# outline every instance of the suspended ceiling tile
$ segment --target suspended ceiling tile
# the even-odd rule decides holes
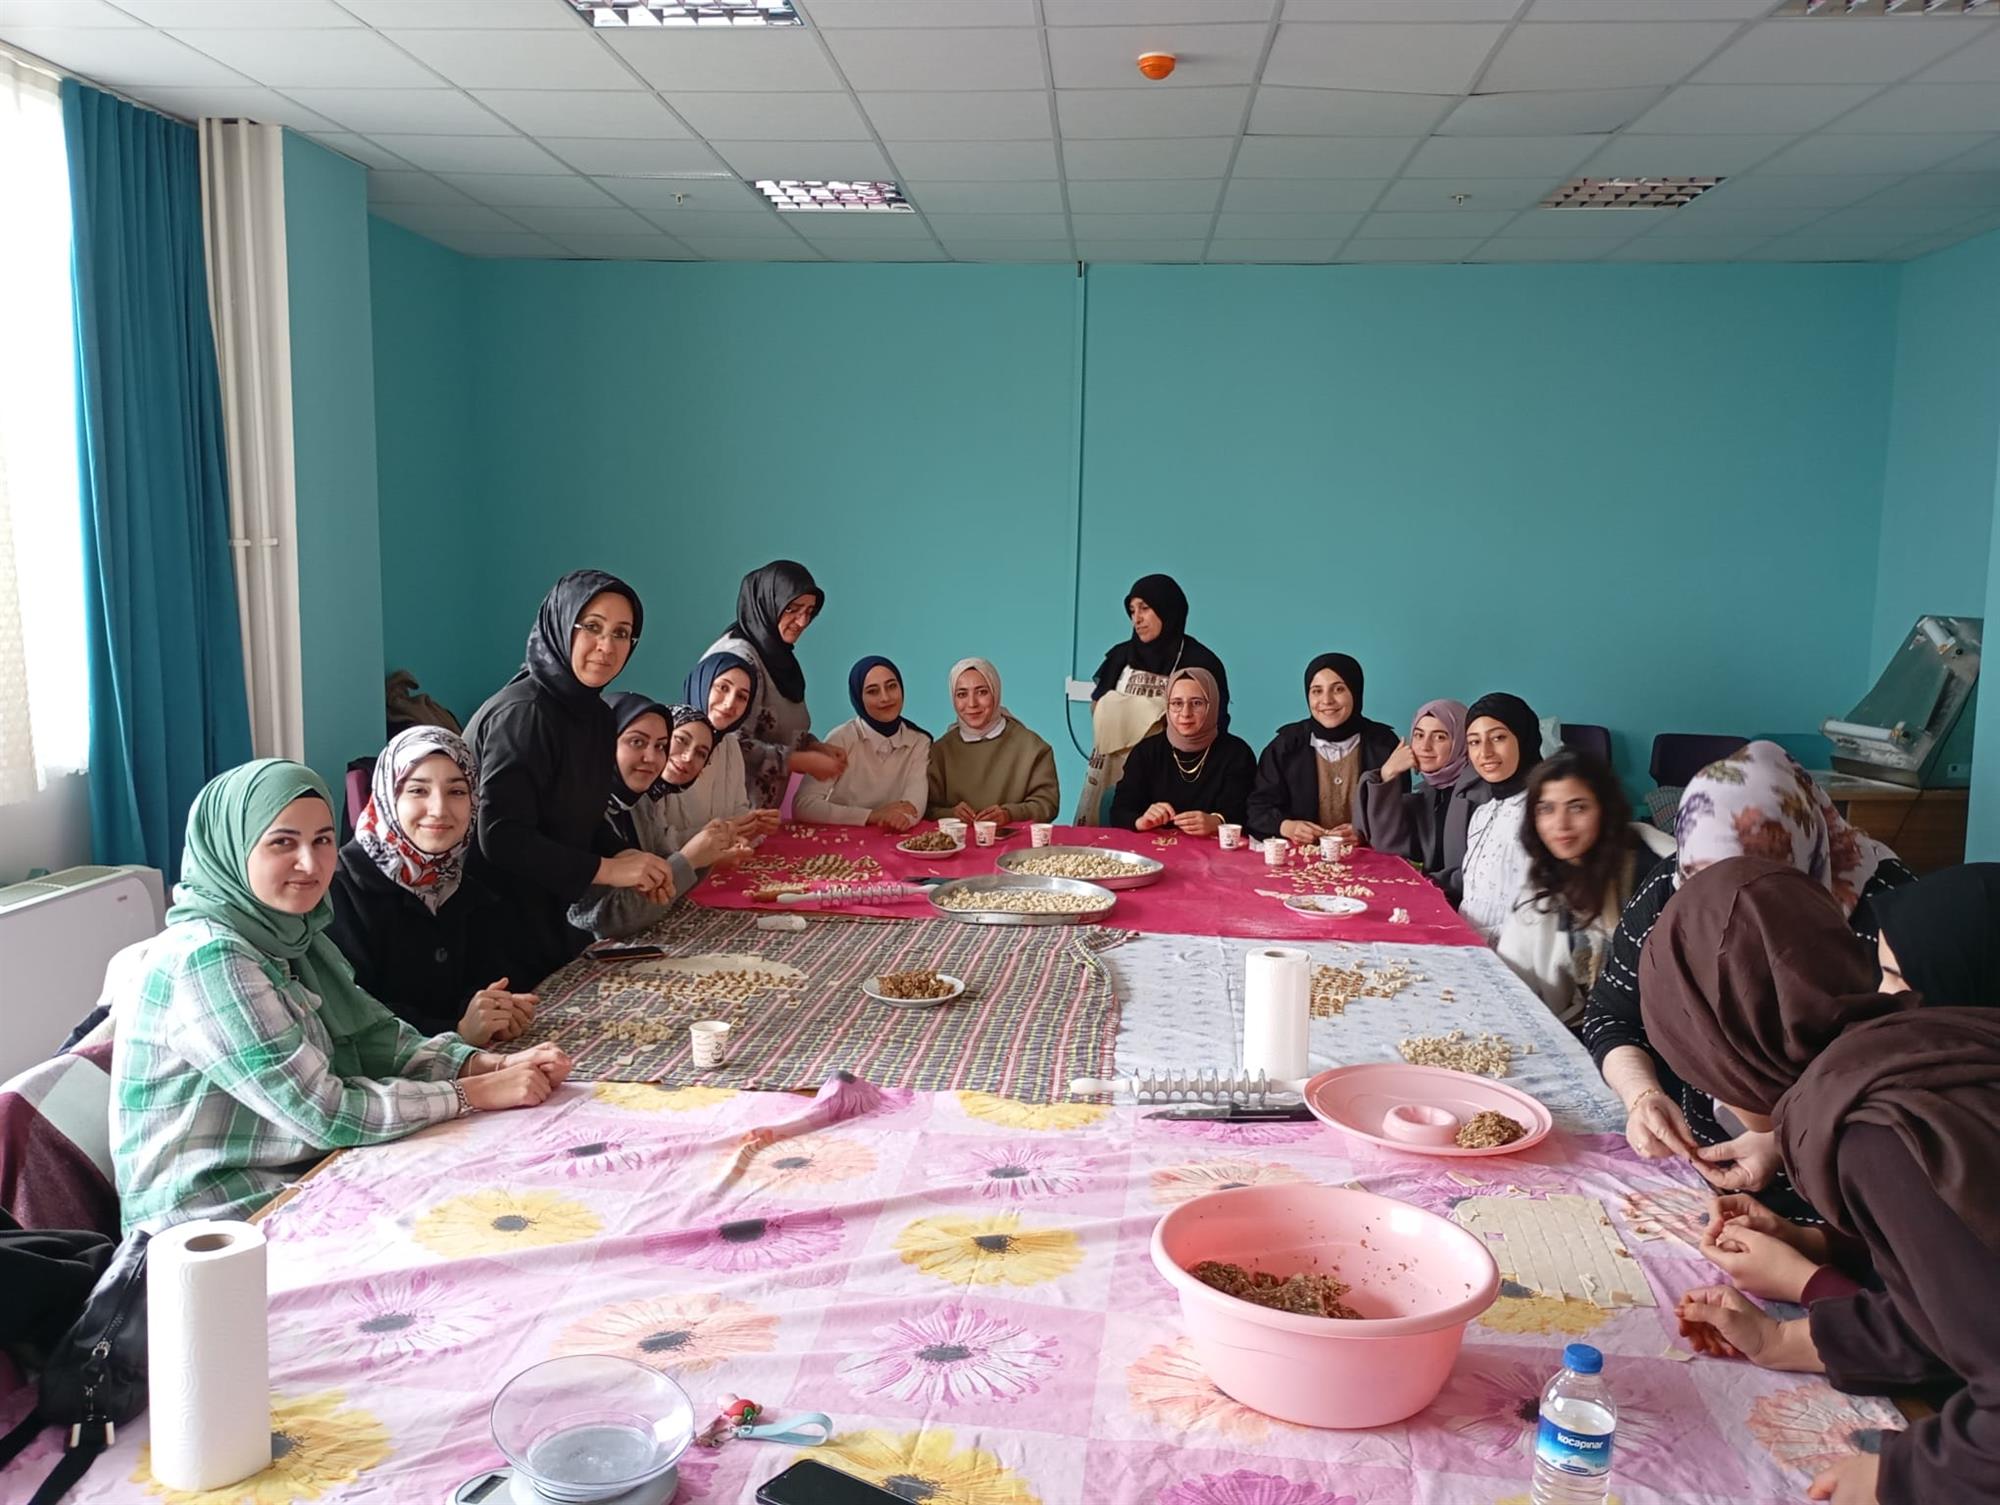
[[[2000,83],[1972,83],[1950,84],[1907,83],[1890,88],[1827,128],[1834,133],[1870,132],[1883,133],[1918,132],[1991,132],[2000,128]]]
[[[684,240],[704,240],[725,239],[796,241],[798,237],[788,223],[790,216],[781,216],[769,209],[768,205],[762,213],[708,212],[683,208],[652,209],[643,211],[641,217],[653,225]]]
[[[630,89],[633,77],[589,31],[581,26],[570,32],[470,30],[387,31],[382,34],[454,84],[467,88]]]
[[[980,142],[916,143],[897,140],[892,146],[898,168],[911,179],[972,182],[976,181],[1054,178],[1057,174],[1056,154],[1052,142]]]
[[[1389,21],[1473,21],[1502,22],[1514,19],[1521,11],[1526,0],[1289,0],[1284,13],[1288,22]]]
[[[1240,239],[1273,239],[1295,241],[1314,239],[1344,239],[1358,228],[1364,217],[1359,213],[1339,213],[1239,212],[1222,214],[1217,221],[1215,231],[1217,238]]]
[[[824,259],[819,251],[794,237],[784,241],[725,237],[704,237],[700,239],[683,238],[683,243],[700,256],[716,260],[733,261],[820,261]]]
[[[847,262],[941,262],[948,259],[947,254],[933,242],[926,240],[921,242],[884,242],[862,241],[821,247],[823,253],[829,260]]]
[[[729,170],[704,143],[697,140],[671,141],[612,137],[608,138],[547,138],[545,144],[561,161],[587,175],[611,177],[642,177],[683,173],[722,173]]]
[[[647,213],[692,211],[703,214],[752,213],[768,216],[771,212],[768,202],[751,187],[735,180],[711,181],[607,177],[588,180],[598,189],[625,204]]]
[[[1531,0],[1525,19],[1535,22],[1589,20],[1754,20],[1771,14],[1775,0]]]
[[[1208,234],[1213,216],[1205,213],[1111,214],[1081,214],[1072,212],[1072,227],[1078,239],[1127,241],[1155,237],[1164,240],[1201,238]]]
[[[1657,103],[1665,92],[1660,86],[1623,89],[1580,89],[1478,94],[1464,99],[1437,128],[1439,134],[1514,137],[1602,134],[1623,128]]]
[[[978,4],[940,4],[935,0],[806,0],[805,9],[812,23],[825,30],[860,27],[905,29],[912,27],[962,26],[971,28],[1003,26],[1035,26],[1034,0],[979,0]]]
[[[435,87],[440,81],[436,74],[373,31],[358,29],[315,32],[308,37],[287,29],[238,29],[219,31],[188,30],[172,34],[225,65],[269,86],[348,88]]]
[[[309,137],[319,144],[371,169],[396,170],[408,169],[410,164],[365,138],[351,133],[329,132],[309,132]]]
[[[685,91],[829,90],[842,88],[842,81],[822,51],[819,38],[808,28],[683,28],[637,29],[627,27],[607,30],[602,39],[621,55],[648,83],[670,95]]]
[[[1063,208],[1062,186],[1057,180],[988,181],[984,182],[938,182],[925,179],[915,179],[903,185],[908,196],[927,214],[997,215],[1023,213],[1060,215]]]
[[[944,247],[956,261],[1013,264],[1067,262],[1074,258],[1068,239],[1033,241],[1001,241],[947,240]]]
[[[1012,240],[1049,241],[1066,238],[1068,232],[1066,218],[1061,214],[972,214],[927,212],[932,230],[948,243],[958,240],[989,242]]]
[[[1696,81],[1710,83],[1883,83],[1899,80],[1935,62],[1964,43],[1986,35],[1986,22],[1928,18],[1916,22],[1895,18],[1843,18],[1829,24],[1792,20],[1771,21],[1748,29],[1716,59],[1701,70]]]
[[[144,28],[8,26],[4,37],[10,44],[80,76],[119,89],[153,84],[186,86],[243,85],[269,81],[254,73],[247,77],[230,66],[162,32]]]
[[[1914,175],[1891,186],[1866,200],[1870,205],[1903,208],[1946,208],[1965,205],[1973,209],[2000,203],[2000,171],[1976,172],[1941,171]]]
[[[499,211],[476,205],[434,205],[387,203],[372,206],[372,213],[422,234],[489,232],[505,233],[518,231],[525,228]]]
[[[361,133],[515,135],[513,127],[458,90],[439,87],[424,89],[293,89],[290,97],[337,124],[335,128]]]
[[[666,261],[692,259],[689,250],[664,234],[640,232],[595,235],[583,233],[552,237],[573,256],[584,259],[615,261],[661,260]]]
[[[414,171],[370,170],[367,177],[367,200],[371,206],[382,204],[465,204],[475,202],[472,198],[436,176]]]
[[[1631,124],[1632,133],[1652,135],[1695,134],[1796,134],[1815,130],[1870,98],[1878,86],[1826,84],[1738,86],[1734,85],[1686,84],[1674,89],[1660,105]]]
[[[143,97],[148,104],[183,119],[193,120],[205,117],[234,118],[287,126],[299,131],[336,131],[340,125],[302,103],[264,88],[226,86],[192,87],[145,85]]]
[[[1209,87],[1151,92],[1116,89],[1066,89],[1057,91],[1058,114],[1065,139],[1112,138],[1197,137],[1235,134],[1241,125],[1250,95],[1248,87]]]
[[[1207,177],[1219,177],[1228,172],[1232,150],[1237,146],[1234,135],[1194,138],[1064,140],[1063,150],[1065,171],[1072,176],[1085,179]],[[1243,171],[1239,157],[1236,171]]]
[[[508,217],[535,232],[546,234],[566,243],[572,235],[648,235],[657,233],[656,228],[630,209],[615,205],[598,206],[513,206],[506,210]]]
[[[1122,88],[1168,93],[1199,86],[1246,85],[1254,82],[1269,28],[1262,24],[1237,25],[1080,27],[1052,29],[1048,37],[1054,85],[1059,89]],[[1175,53],[1178,62],[1170,83],[1150,81],[1138,71],[1137,58],[1146,51]]]
[[[1614,138],[1582,165],[1579,175],[1597,177],[1729,176],[1759,164],[1802,138],[1780,134],[1743,135],[1638,135],[1627,133]]]
[[[1082,180],[1073,176],[1067,181],[1070,209],[1087,213],[1152,212],[1156,211],[1213,212],[1222,193],[1222,179],[1182,179]]]
[[[546,238],[527,232],[498,232],[494,233],[432,234],[428,238],[439,244],[469,256],[506,259],[558,259],[565,255],[564,249]]]
[[[1542,175],[1565,176],[1603,145],[1606,138],[1594,136],[1569,136],[1521,138],[1433,136],[1420,147],[1403,170],[1406,177],[1439,178],[1521,177]]]
[[[1115,264],[1194,262],[1201,259],[1206,248],[1206,240],[1134,240],[1108,239],[1087,241],[1079,237],[1076,251],[1080,259]]]
[[[1464,208],[1476,212],[1487,210],[1520,210],[1539,203],[1560,181],[1552,176],[1521,178],[1467,180],[1462,184],[1453,180],[1405,179],[1391,183],[1378,207],[1384,210],[1441,212],[1454,210],[1454,196],[1463,193],[1466,201]]]
[[[461,29],[465,28],[571,30],[583,25],[565,0],[339,0],[344,8],[365,24],[381,29]]]
[[[865,141],[832,142],[808,140],[786,141],[713,141],[714,150],[744,179],[874,181],[894,179],[895,173],[876,144]]]
[[[1459,94],[1469,87],[1505,28],[1495,24],[1301,24],[1289,22],[1281,25],[1264,73],[1264,82],[1273,85],[1427,94]],[[1565,79],[1549,87],[1592,84],[1596,79]]]
[[[1434,213],[1379,210],[1366,218],[1355,233],[1361,238],[1408,239],[1487,237],[1502,229],[1513,216],[1511,211],[1456,210]]]
[[[1497,233],[1501,238],[1518,239],[1619,242],[1653,231],[1660,227],[1663,216],[1678,211],[1605,210],[1557,210],[1530,207],[1517,215]]]
[[[689,139],[690,133],[657,96],[634,85],[632,91],[543,89],[474,91],[474,97],[521,130],[537,137],[628,137],[650,140]]]
[[[495,172],[548,173],[560,171],[560,164],[534,143],[519,137],[380,134],[369,138],[418,168],[439,172]]]
[[[696,132],[709,139],[792,141],[870,140],[869,124],[846,92],[687,93],[676,97],[673,104]]]
[[[1737,260],[1770,237],[1752,234],[1735,237],[1707,239],[1667,239],[1646,236],[1612,249],[1604,255],[1605,261],[1666,263],[1671,262],[1729,262]]]
[[[445,174],[442,179],[453,188],[491,206],[505,208],[520,206],[602,206],[611,204],[611,197],[589,180],[573,173],[550,174]],[[372,174],[370,178],[389,176],[393,174]]]
[[[1272,238],[1224,238],[1219,235],[1210,245],[1205,259],[1209,264],[1258,265],[1325,264],[1341,248],[1344,238],[1312,238],[1291,240]]]
[[[136,17],[104,0],[0,0],[0,27],[11,33],[14,29],[48,27],[76,29],[112,27],[137,28],[143,25]]]
[[[1419,138],[1366,137],[1362,138],[1281,137],[1252,136],[1243,141],[1233,173],[1234,178],[1387,178],[1397,175],[1419,142]]]
[[[1514,28],[1479,82],[1486,92],[1547,89],[1637,87],[1677,83],[1705,61],[1738,29],[1730,22],[1670,21],[1608,25],[1592,22],[1531,24]]]
[[[1828,211],[1817,207],[1785,207],[1701,210],[1702,199],[1680,209],[1662,212],[1662,223],[1647,233],[1658,238],[1711,238],[1757,234],[1767,237],[1794,232],[1821,218]]]
[[[1045,84],[1040,36],[1034,29],[929,27],[905,29],[860,29],[828,32],[823,35],[850,87],[860,90],[1002,90],[1039,88]]]
[[[1470,263],[1502,263],[1535,264],[1570,262],[1593,262],[1604,259],[1608,248],[1604,243],[1545,240],[1503,240],[1495,237],[1463,259]]]
[[[1250,121],[1250,133],[1260,136],[1414,137],[1427,134],[1455,103],[1455,96],[1436,94],[1394,94],[1347,89],[1281,88],[1267,82],[1257,90]]]
[[[1373,207],[1388,184],[1386,179],[1246,179],[1239,176],[1232,179],[1222,201],[1226,212],[1291,212],[1364,211]]]
[[[1939,135],[1905,134],[1858,135],[1824,133],[1804,139],[1761,166],[1776,174],[1824,174],[1841,176],[1924,171],[1965,152],[1991,138],[1965,134]]]
[[[356,28],[364,23],[332,0],[282,0],[282,4],[265,0],[118,0],[119,7],[146,24],[161,28],[276,28],[299,29]]]
[[[951,93],[896,91],[862,93],[860,103],[875,128],[885,140],[950,141],[1046,140],[1053,132],[1052,112],[1047,92],[1039,88],[1031,91],[971,91]]]
[[[1044,15],[1050,27],[1085,26],[1158,25],[1210,22],[1268,22],[1276,8],[1276,0],[1043,0]]]
[[[1956,51],[1918,75],[1920,81],[1929,83],[2000,82],[2000,28],[1988,27],[1988,34]]]
[[[1844,206],[1902,181],[1897,174],[1870,174],[1847,177],[1778,174],[1762,170],[1732,178],[1700,197],[1689,208],[1704,212],[1729,207],[1814,207],[1822,209]]]

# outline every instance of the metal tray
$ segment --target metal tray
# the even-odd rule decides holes
[[[1074,925],[1107,917],[1115,906],[1115,895],[1100,885],[1069,879],[998,873],[940,883],[931,890],[930,901],[937,916],[963,923],[1022,926]],[[983,893],[997,890],[1035,890],[1111,900],[1111,906],[1086,913],[1035,913],[983,910],[950,910],[939,904],[940,897],[959,892]]]
[[[1054,845],[1043,848],[1031,848],[1008,852],[996,861],[996,871],[1030,879],[1041,875],[1017,872],[1017,864],[1030,858],[1054,855],[1076,855],[1120,863],[1132,870],[1127,874],[1106,878],[1061,880],[1057,881],[1085,882],[1107,890],[1133,889],[1158,882],[1164,871],[1164,864],[1157,859],[1119,849],[1070,845]]]

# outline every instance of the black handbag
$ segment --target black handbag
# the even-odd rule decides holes
[[[0,1441],[0,1468],[20,1453],[46,1425],[67,1427],[66,1452],[30,1499],[29,1505],[51,1505],[62,1499],[102,1452],[115,1442],[115,1427],[141,1414],[147,1403],[147,1323],[145,1286],[148,1233],[134,1232],[121,1243],[86,1300],[82,1312],[56,1342],[38,1376],[39,1390],[36,1408]]]

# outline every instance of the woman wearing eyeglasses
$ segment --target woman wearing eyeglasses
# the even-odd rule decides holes
[[[1145,831],[1171,825],[1183,834],[1200,838],[1213,837],[1223,824],[1244,824],[1257,761],[1247,741],[1218,728],[1220,696],[1217,680],[1204,668],[1176,670],[1167,687],[1164,729],[1141,740],[1130,753],[1114,795],[1109,818],[1110,826]]]
[[[742,724],[745,760],[752,772],[751,798],[759,808],[777,808],[782,804],[792,771],[827,782],[840,778],[847,765],[846,751],[823,743],[811,735],[811,715],[805,703],[805,676],[793,648],[824,606],[824,594],[803,564],[778,559],[746,575],[740,584],[736,618],[706,652],[734,654],[754,667],[751,703]]]
[[[621,847],[605,817],[606,785],[615,767],[616,722],[600,691],[624,669],[643,623],[643,609],[633,588],[606,572],[585,569],[561,577],[542,603],[521,670],[477,711],[465,730],[480,769],[476,839],[468,865],[509,904],[524,975],[513,980],[526,988],[572,959],[591,938],[568,923],[567,910],[593,885],[636,890],[658,903],[673,898],[675,887],[667,859],[634,847]]]

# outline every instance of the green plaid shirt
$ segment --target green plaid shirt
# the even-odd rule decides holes
[[[320,1015],[319,1001],[282,962],[267,957],[226,927],[197,919],[174,924],[152,944],[136,1003],[119,1013],[114,1060],[113,1132],[116,1176],[124,1227],[153,1230],[197,1217],[247,1217],[329,1150],[386,1142],[457,1115],[454,1079],[475,1050],[451,1034],[425,1039],[379,1005],[364,1028],[335,1038]]]

